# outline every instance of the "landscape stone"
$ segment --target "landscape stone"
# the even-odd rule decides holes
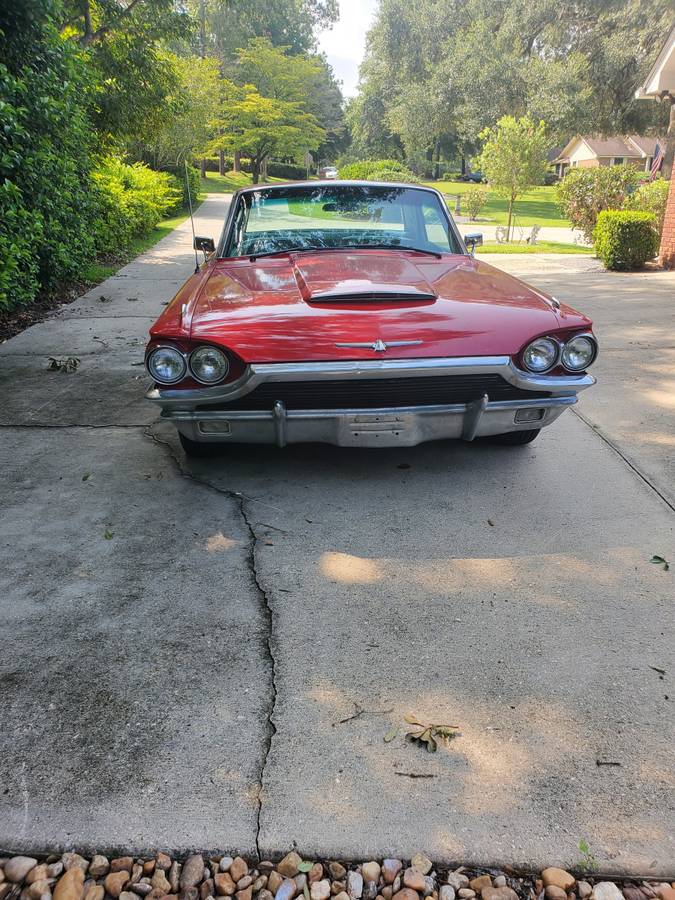
[[[216,893],[220,896],[233,896],[236,891],[236,886],[228,872],[222,872],[216,874],[214,877],[214,882]]]
[[[293,878],[299,873],[299,867],[302,862],[302,858],[294,851],[290,851],[279,863],[276,868],[279,873],[286,878]]]
[[[455,900],[455,896],[456,894],[455,889],[452,885],[446,884],[447,885],[442,885],[439,891],[439,900]]]
[[[424,890],[425,884],[425,879],[423,874],[418,870],[411,868],[407,868],[403,875],[403,885],[416,891],[420,891]]]
[[[560,888],[566,892],[572,889],[576,882],[575,877],[565,870],[557,867],[549,867],[542,870],[541,877],[545,887],[552,885]]]
[[[310,894],[311,900],[327,900],[331,896],[330,889],[330,881],[327,879],[323,879],[318,881],[313,882],[310,887]]]
[[[14,883],[19,883],[23,881],[27,875],[37,864],[37,859],[25,856],[15,856],[8,860],[5,865],[4,871],[7,880]]]
[[[490,875],[484,874],[470,880],[469,885],[472,890],[478,895],[484,887],[492,887],[492,880]]]
[[[276,900],[291,900],[297,894],[297,886],[295,882],[292,878],[285,878],[282,882],[276,892],[275,896]]]
[[[108,874],[104,881],[105,891],[114,898],[119,898],[129,878],[129,873],[125,870]],[[162,874],[162,878],[164,873],[156,873],[153,877],[153,887],[157,887],[154,880],[158,874]]]
[[[423,853],[416,853],[411,860],[411,867],[425,875],[429,873],[433,864],[431,860]]]
[[[363,878],[360,873],[353,871],[349,871],[347,878],[347,892],[351,900],[360,900],[363,893]]]
[[[110,864],[107,858],[102,855],[98,854],[93,856],[89,866],[88,873],[90,877],[97,878],[101,878],[108,874],[110,868]]]
[[[602,881],[594,885],[591,895],[591,900],[622,900],[623,894],[614,882]]]
[[[347,871],[343,865],[336,861],[331,861],[328,868],[332,879],[337,880],[341,880],[345,878]]]
[[[110,871],[115,872],[126,871],[131,873],[133,865],[133,859],[130,855],[113,859],[110,862]]]
[[[181,890],[185,890],[197,886],[203,878],[205,866],[203,858],[201,854],[192,854],[185,862],[183,866],[179,881]]]
[[[84,871],[76,865],[64,873],[56,884],[53,893],[54,900],[82,900],[84,880]]]
[[[556,885],[548,885],[545,889],[545,894],[546,900],[567,900],[567,893],[561,888]]]

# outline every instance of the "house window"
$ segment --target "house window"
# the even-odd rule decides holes
[[[577,167],[578,163],[577,160],[573,160],[571,163],[572,167]]]
[[[625,159],[624,157],[613,157],[612,162],[612,164],[616,165],[620,165],[624,163]]]

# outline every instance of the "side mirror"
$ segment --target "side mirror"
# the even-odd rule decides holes
[[[482,233],[473,233],[465,235],[464,240],[465,244],[471,255],[474,255],[476,247],[483,245],[483,237]]]
[[[199,250],[207,254],[215,252],[215,244],[213,239],[209,237],[195,236],[194,241],[194,249]]]

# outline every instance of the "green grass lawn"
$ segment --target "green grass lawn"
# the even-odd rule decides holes
[[[477,254],[487,253],[516,254],[554,253],[559,254],[593,254],[593,248],[580,245],[546,241],[539,241],[534,245],[519,243],[502,244],[494,242],[486,242],[476,250]]]
[[[222,176],[214,172],[207,172],[207,177],[204,179],[200,179],[200,190],[207,194],[216,193],[230,193],[240,188],[248,186],[252,184],[252,177],[249,173],[231,171]],[[272,178],[267,178],[268,183],[274,183],[282,181],[284,179]]]
[[[515,213],[517,224],[526,227],[538,224],[542,226],[563,227],[570,227],[571,223],[564,218],[557,205],[555,197],[556,186],[541,186],[522,196],[515,203]],[[488,201],[480,215],[480,220],[506,225],[508,218],[508,203],[505,198],[499,197],[490,190],[488,185],[477,185],[462,182],[438,181],[425,183],[438,190],[446,196],[450,209],[454,211],[454,195],[463,195],[469,190],[477,188],[485,191],[488,195]],[[462,215],[466,214],[463,207]]]

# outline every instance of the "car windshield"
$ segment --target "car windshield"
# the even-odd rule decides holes
[[[356,185],[315,186],[307,185],[271,189],[263,188],[242,194],[233,220],[224,255],[230,257],[263,255],[288,250],[366,248],[370,246],[425,250],[437,253],[464,253],[449,224],[448,216],[435,192],[412,187]]]

